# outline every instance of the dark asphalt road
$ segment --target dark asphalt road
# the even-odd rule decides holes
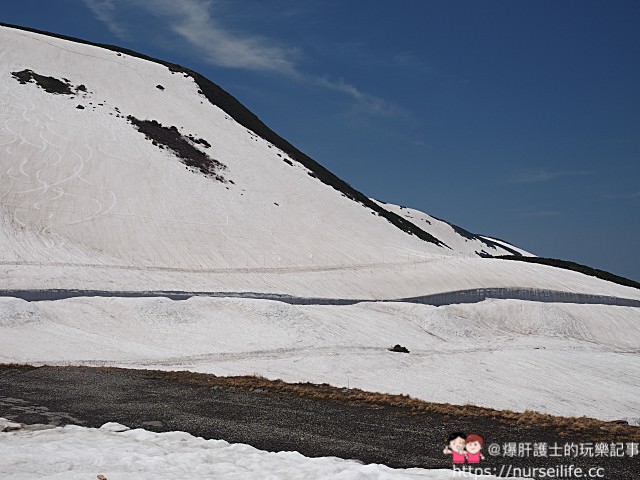
[[[414,414],[406,407],[376,407],[357,405],[339,399],[304,398],[267,388],[253,388],[221,384],[194,383],[178,379],[179,375],[153,371],[90,368],[86,367],[50,367],[30,368],[2,366],[0,370],[0,416],[23,423],[74,424],[97,427],[109,421],[156,431],[186,431],[194,435],[248,444],[269,451],[296,450],[308,456],[334,456],[401,467],[449,468],[451,464],[442,452],[444,439],[453,431],[476,432],[484,436],[487,443],[524,442],[590,442],[602,437],[602,432],[582,432],[581,438],[567,437],[552,428],[530,428],[490,416],[481,418],[429,413]],[[482,467],[510,464],[517,466],[555,466],[561,463],[605,468],[607,480],[640,479],[640,462],[638,458],[504,458],[488,456]]]

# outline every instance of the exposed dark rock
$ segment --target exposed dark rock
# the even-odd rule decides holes
[[[410,353],[410,352],[406,347],[399,345],[401,344],[396,344],[394,347],[387,349],[392,352],[405,353]]]
[[[188,167],[199,170],[202,174],[215,179],[226,184],[225,178],[219,172],[226,169],[226,166],[197,149],[189,142],[188,137],[183,136],[175,126],[166,127],[154,120],[140,120],[130,115],[126,118],[155,145],[161,148],[168,148]]]
[[[34,83],[47,92],[52,94],[69,95],[73,96],[78,94],[84,97],[89,93],[86,86],[82,84],[74,87],[68,78],[58,79],[54,77],[41,75],[29,69],[26,69],[18,72],[12,72],[12,76],[22,84],[30,83]]]
[[[77,105],[76,108],[79,109],[84,109],[86,108],[82,105]]]
[[[160,90],[165,90],[165,89],[162,85],[158,84],[157,86],[156,84],[156,88]]]
[[[18,72],[11,72],[12,76],[22,84],[30,83],[34,83],[49,93],[58,94],[73,95],[74,93],[69,82],[57,79],[53,77],[41,75],[29,69],[26,69]]]

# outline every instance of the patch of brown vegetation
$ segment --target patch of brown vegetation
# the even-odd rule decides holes
[[[403,394],[389,394],[370,392],[354,388],[340,388],[325,384],[301,383],[288,383],[281,380],[270,380],[257,376],[241,376],[225,377],[185,371],[167,371],[149,370],[143,372],[147,376],[207,388],[216,387],[231,388],[261,394],[282,394],[307,399],[332,401],[377,409],[390,408],[400,415],[429,415],[436,414],[453,417],[463,417],[467,419],[489,419],[510,426],[553,430],[558,437],[582,436],[594,440],[636,442],[640,441],[640,427],[632,426],[622,422],[609,422],[587,417],[561,417],[529,410],[518,412],[507,410],[499,410],[471,405],[459,405],[423,401]],[[111,367],[99,367],[103,371],[111,371],[126,372],[127,369]]]

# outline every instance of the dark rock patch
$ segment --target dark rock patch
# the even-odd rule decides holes
[[[24,70],[11,73],[13,77],[22,84],[34,83],[47,92],[52,94],[69,95],[80,95],[86,98],[89,93],[87,87],[83,84],[75,86],[66,78],[58,79],[54,77],[41,75],[29,69]]]
[[[41,75],[29,69],[26,69],[21,71],[11,72],[12,76],[22,84],[30,83],[34,83],[49,93],[58,94],[73,95],[72,85],[67,81],[57,79],[53,77]]]
[[[157,87],[156,88],[162,91],[166,89],[161,85],[159,84],[155,86]]]
[[[86,108],[82,105],[77,105],[76,108],[79,109],[84,109]]]
[[[396,344],[394,347],[387,349],[392,352],[405,353],[410,353],[410,352],[406,347],[399,345],[401,344]]]
[[[223,183],[227,182],[219,172],[226,169],[226,166],[194,147],[187,137],[183,136],[175,126],[166,127],[154,120],[140,120],[130,115],[126,118],[157,147],[170,149],[180,160],[183,164],[192,169],[196,169],[205,175]]]

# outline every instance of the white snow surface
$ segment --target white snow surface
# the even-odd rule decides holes
[[[431,470],[415,468],[407,469],[393,469],[384,465],[372,464],[365,465],[357,461],[328,457],[308,458],[296,452],[266,452],[244,444],[230,444],[222,440],[207,440],[182,432],[156,433],[141,429],[128,430],[123,426],[116,432],[112,423],[105,428],[96,429],[71,425],[41,430],[25,429],[9,433],[0,433],[0,476],[5,480],[32,480],[41,478],[67,480],[88,480],[103,474],[108,480],[183,480],[189,478],[218,478],[228,480],[274,480],[278,479],[299,480],[450,480],[456,478],[493,479],[498,478],[493,476],[462,476],[445,469]],[[438,449],[437,445],[425,445],[425,449]]]
[[[342,306],[296,306],[275,301],[195,297],[182,302],[162,298],[81,298],[31,303],[18,299],[0,298],[0,362],[67,365],[112,365],[125,367],[193,371],[223,375],[258,375],[293,382],[308,381],[381,392],[406,394],[429,401],[458,404],[472,404],[518,411],[528,409],[566,416],[587,416],[610,420],[636,417],[640,390],[640,308],[529,302],[513,300],[489,300],[479,303],[437,307],[416,304],[379,302]],[[397,343],[409,348],[410,354],[394,353],[387,350]]]

